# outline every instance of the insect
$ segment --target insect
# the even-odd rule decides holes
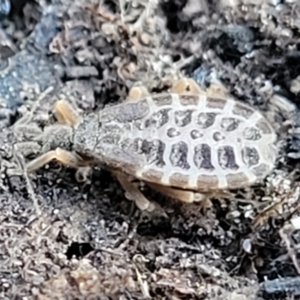
[[[150,95],[144,87],[132,87],[127,100],[122,103],[82,116],[64,99],[55,103],[55,112],[58,122],[53,128],[47,130],[46,146],[43,154],[28,163],[27,171],[32,172],[55,159],[64,165],[76,168],[97,165],[107,168],[117,177],[126,192],[126,198],[135,201],[139,209],[150,209],[151,204],[134,183],[133,179],[139,179],[154,189],[170,197],[186,202],[200,201],[227,190],[246,187],[265,178],[272,169],[276,158],[276,134],[269,123],[260,112],[227,96],[204,92],[193,79],[183,78],[174,84],[168,93]]]

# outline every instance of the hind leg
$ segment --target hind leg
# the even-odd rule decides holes
[[[228,198],[232,197],[231,193],[224,191],[202,192],[187,190],[179,189],[171,187],[158,185],[159,184],[147,183],[150,187],[164,195],[173,199],[175,199],[185,203],[190,203],[199,202],[204,209],[208,208],[212,206],[211,199],[214,198]]]

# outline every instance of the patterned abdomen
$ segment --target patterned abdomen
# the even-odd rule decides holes
[[[270,125],[260,113],[245,105],[231,99],[211,98],[204,95],[188,95],[166,94],[149,97],[135,104],[131,103],[121,104],[118,111],[130,111],[129,107],[139,106],[145,108],[140,110],[140,116],[133,114],[126,118],[123,113],[123,120],[119,120],[119,126],[122,122],[127,129],[121,138],[121,147],[125,150],[144,158],[144,165],[137,166],[135,176],[143,180],[182,188],[200,190],[208,190],[244,187],[263,179],[272,169],[276,155],[274,143],[276,136]]]

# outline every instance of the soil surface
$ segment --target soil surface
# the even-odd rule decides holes
[[[11,10],[8,15],[6,0],[0,0],[1,27],[0,32],[0,154],[1,159],[0,196],[0,299],[232,299],[300,299],[300,268],[297,261],[300,238],[298,212],[300,189],[299,163],[300,155],[300,114],[298,108],[300,92],[300,53],[299,49],[300,7],[299,1],[235,0],[150,0],[53,0],[49,1],[11,0]],[[74,169],[64,167],[54,162],[31,175],[23,171],[26,162],[35,157],[26,155],[33,150],[32,137],[54,123],[53,106],[58,99],[69,99],[83,114],[123,101],[133,85],[142,83],[152,92],[164,91],[177,79],[183,76],[192,77],[204,88],[217,81],[223,85],[234,97],[262,111],[275,128],[278,135],[278,157],[275,168],[262,184],[246,189],[233,191],[232,199],[214,199],[210,208],[196,204],[183,204],[162,196],[145,187],[144,192],[147,197],[161,206],[161,211],[141,212],[132,201],[127,200],[120,185],[110,173],[96,167],[85,182],[79,182]]]

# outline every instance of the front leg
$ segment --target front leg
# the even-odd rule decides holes
[[[65,100],[60,100],[55,103],[54,109],[54,113],[57,119],[60,124],[68,125],[72,127],[75,127],[79,123],[81,119],[79,116],[78,112],[72,107],[70,103],[69,103]]]
[[[158,192],[168,197],[173,199],[178,200],[184,203],[190,203],[199,202],[201,206],[205,209],[210,208],[212,205],[211,199],[214,198],[231,198],[232,194],[227,191],[223,191],[219,190],[209,192],[205,192],[186,190],[175,188],[169,186],[165,186],[157,184],[151,183],[147,183],[149,186]]]
[[[42,167],[53,160],[56,160],[66,166],[76,168],[87,165],[87,163],[82,160],[78,155],[72,152],[64,150],[60,148],[58,148],[55,150],[49,151],[43,154],[30,162],[26,165],[26,169],[29,173],[41,168]]]

